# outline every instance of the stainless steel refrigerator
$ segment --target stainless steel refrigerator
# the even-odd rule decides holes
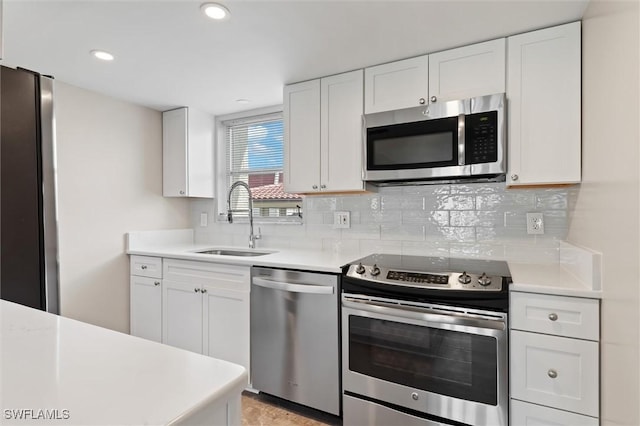
[[[0,298],[42,310],[59,314],[57,229],[54,140],[55,136],[53,102],[53,80],[22,68],[14,69],[2,66],[0,70],[0,271]]]

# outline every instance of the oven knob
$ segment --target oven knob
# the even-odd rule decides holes
[[[458,281],[462,284],[469,284],[471,281],[472,280],[470,276],[465,271],[458,277]]]
[[[482,286],[487,286],[491,284],[491,278],[486,275],[486,273],[483,273],[478,279],[478,283]]]
[[[420,398],[419,397],[418,393],[414,392],[411,395],[412,399],[416,401]]]
[[[376,264],[374,264],[370,271],[371,275],[374,276],[374,277],[379,275],[381,271],[380,272],[379,266],[378,268]]]
[[[355,271],[355,272],[359,274],[363,274],[365,271],[365,267],[361,264],[363,263],[359,263],[356,268]]]

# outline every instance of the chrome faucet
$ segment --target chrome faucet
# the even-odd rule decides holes
[[[227,213],[228,222],[233,224],[233,212],[246,212],[248,211],[250,228],[249,243],[249,248],[255,248],[255,241],[261,238],[260,232],[256,235],[254,235],[253,220],[253,204],[252,195],[249,186],[245,182],[237,181],[232,184],[228,192],[227,201],[228,208]],[[236,209],[236,210],[231,209],[231,199],[232,193],[237,187],[241,187],[245,188],[248,193],[248,210],[241,209],[240,210]]]

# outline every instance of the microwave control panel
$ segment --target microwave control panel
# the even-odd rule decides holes
[[[465,116],[465,150],[465,164],[471,164],[488,163],[497,161],[498,149],[498,115],[497,111],[489,111],[485,112],[472,114]]]

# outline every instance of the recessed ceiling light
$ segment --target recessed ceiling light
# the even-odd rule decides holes
[[[97,50],[92,50],[90,53],[95,57],[102,60],[106,61],[110,61],[114,60],[114,56],[111,54],[105,51]]]
[[[201,10],[204,14],[213,19],[218,20],[225,20],[230,17],[230,13],[228,9],[224,6],[220,4],[216,3],[205,3],[201,5]]]
[[[240,104],[246,104],[250,103],[250,100],[242,98],[241,99],[237,99],[236,102]]]

